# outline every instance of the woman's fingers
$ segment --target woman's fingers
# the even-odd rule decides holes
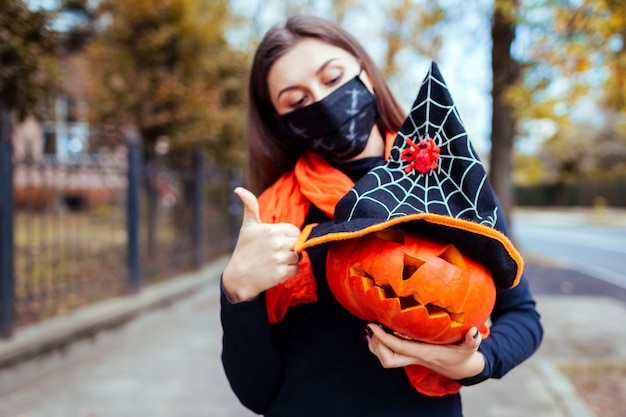
[[[292,224],[286,223],[263,223],[260,214],[258,200],[253,193],[242,187],[238,187],[233,191],[241,200],[244,206],[243,218],[239,236],[230,261],[225,270],[222,281],[231,299],[251,299],[263,291],[285,281],[298,272],[300,256],[293,249],[300,234],[299,228]]]
[[[366,327],[368,345],[371,352],[375,354],[384,368],[395,368],[410,365],[421,365],[451,378],[456,379],[473,376],[481,372],[485,364],[483,355],[478,351],[482,338],[476,327],[470,329],[465,335],[461,343],[445,345],[439,345],[404,339],[387,333],[377,325],[370,323]]]
[[[242,187],[237,187],[234,192],[241,200],[243,204],[244,208],[242,224],[242,228],[251,225],[260,224],[262,223],[260,218],[258,201],[256,197],[253,193],[246,189]]]
[[[387,333],[378,325],[369,323],[366,327],[368,336],[368,344],[371,352],[375,354],[379,359],[383,367],[388,368],[396,368],[416,363],[414,358],[403,353],[406,349],[406,344],[417,344],[421,342],[408,341]]]

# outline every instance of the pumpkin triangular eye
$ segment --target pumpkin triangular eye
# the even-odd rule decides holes
[[[362,266],[361,263],[356,263],[351,265],[350,270],[350,274],[353,276],[367,277],[373,280],[373,279],[365,270]]]
[[[452,244],[448,244],[442,251],[438,256],[438,257],[459,268],[465,270],[467,269],[465,261],[460,251]]]
[[[402,274],[402,280],[406,280],[410,279],[413,274],[422,266],[426,263],[424,261],[418,258],[413,257],[409,255],[405,254],[404,257],[404,264]]]

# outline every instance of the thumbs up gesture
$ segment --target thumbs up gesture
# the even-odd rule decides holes
[[[231,301],[238,302],[252,299],[262,292],[285,281],[297,272],[300,255],[292,250],[300,232],[299,228],[292,224],[284,223],[262,223],[260,218],[258,202],[256,196],[245,188],[239,187],[234,191],[241,200],[244,206],[243,219],[238,240],[230,260],[226,267],[222,277],[223,287]]]

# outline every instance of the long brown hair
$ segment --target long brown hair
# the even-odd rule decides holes
[[[261,192],[275,181],[283,174],[293,168],[303,149],[296,144],[287,142],[281,139],[277,124],[274,116],[275,112],[270,99],[267,82],[268,73],[275,62],[303,39],[315,38],[345,50],[357,58],[372,82],[380,114],[377,124],[382,134],[399,129],[404,119],[404,113],[392,95],[385,79],[368,54],[356,39],[336,24],[321,18],[310,16],[293,16],[283,23],[273,27],[268,31],[259,45],[254,56],[249,79],[247,120],[246,131],[248,151],[248,180],[250,189],[257,194]]]

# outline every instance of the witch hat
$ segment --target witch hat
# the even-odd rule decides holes
[[[400,227],[406,230],[434,235],[457,246],[459,250],[478,261],[490,271],[496,285],[502,288],[510,288],[517,284],[521,276],[523,264],[522,258],[506,235],[495,229],[498,217],[503,215],[480,160],[472,146],[458,112],[437,64],[433,62],[423,82],[409,115],[398,132],[388,160],[367,173],[336,205],[334,218],[331,222],[309,225],[304,229],[295,247],[296,251],[337,241],[356,238],[393,227]]]

